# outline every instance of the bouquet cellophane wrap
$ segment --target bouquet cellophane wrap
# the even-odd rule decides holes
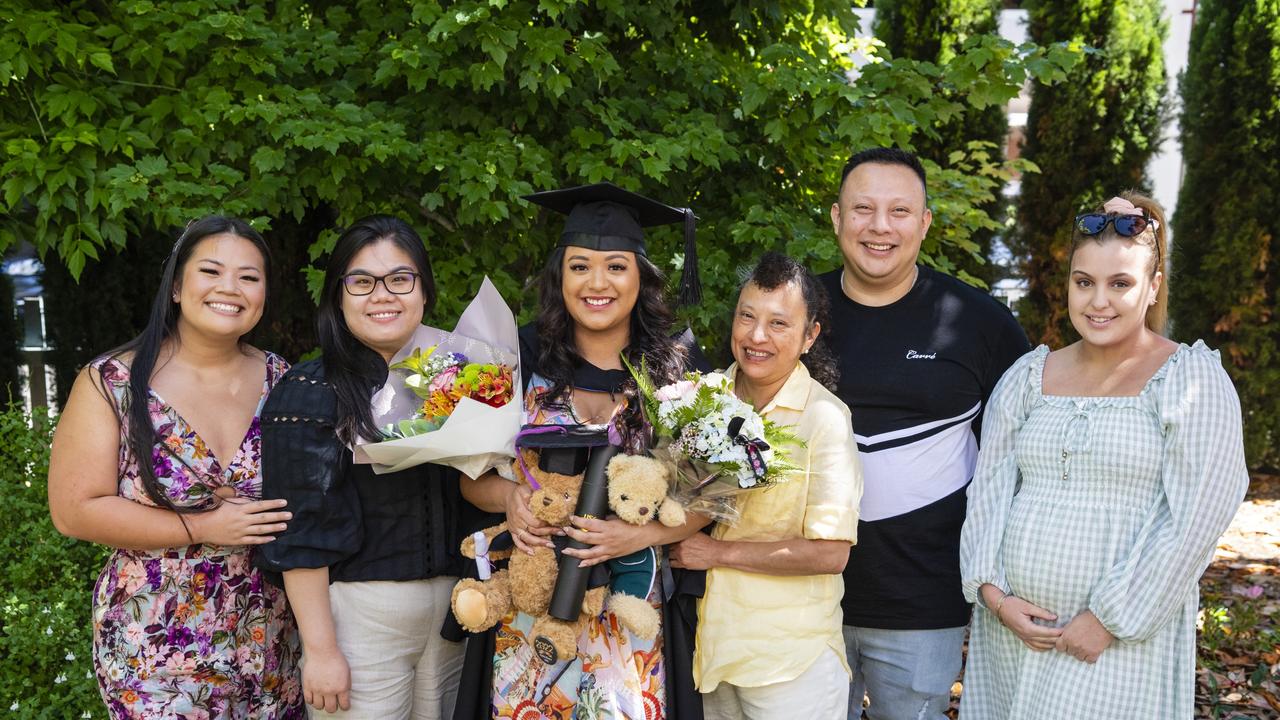
[[[725,472],[714,464],[691,459],[670,449],[671,440],[662,438],[650,452],[654,458],[673,464],[676,470],[675,478],[668,494],[687,510],[704,515],[716,522],[731,526],[736,524],[740,517],[738,498],[745,491]]]
[[[504,364],[513,368],[514,398],[497,408],[463,397],[440,428],[427,433],[378,442],[361,442],[354,450],[355,462],[372,464],[376,474],[395,472],[426,463],[434,463],[453,467],[469,477],[476,478],[493,468],[507,466],[515,454],[514,439],[521,426],[522,416],[518,331],[512,312],[487,276],[475,297],[463,313],[452,332],[426,326],[419,327],[410,340],[392,359],[391,365],[409,356],[415,350],[437,346],[436,352],[455,352],[463,354],[470,362]],[[372,402],[375,424],[380,427],[412,416],[423,401],[405,384],[403,375],[393,369],[386,384],[373,395]]]

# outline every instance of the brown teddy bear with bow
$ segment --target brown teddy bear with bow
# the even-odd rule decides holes
[[[503,522],[464,539],[460,551],[467,558],[481,557],[484,565],[508,559],[508,568],[494,571],[487,580],[463,579],[454,588],[451,599],[452,609],[461,626],[471,632],[482,632],[495,626],[514,609],[533,616],[536,620],[530,634],[542,657],[561,659],[575,657],[577,637],[589,618],[602,613],[606,588],[600,587],[586,591],[580,616],[571,622],[550,617],[547,613],[558,574],[557,552],[539,544],[532,555],[512,550],[507,523]],[[539,469],[537,453],[527,449],[523,451],[524,469],[516,468],[519,477],[526,469],[537,484],[530,499],[530,508],[534,516],[551,526],[562,527],[568,524],[577,504],[582,475],[568,476]]]

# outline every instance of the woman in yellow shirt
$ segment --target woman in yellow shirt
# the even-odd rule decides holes
[[[777,485],[743,494],[739,504],[741,518],[734,526],[717,525],[710,536],[698,533],[674,547],[671,556],[673,566],[708,570],[706,592],[700,605],[693,674],[708,718],[845,718],[849,675],[841,629],[842,572],[856,537],[857,516],[862,490],[862,473],[847,407],[826,388],[837,380],[834,360],[818,338],[828,301],[823,289],[805,268],[786,256],[769,253],[761,258],[741,289],[732,326],[732,352],[736,361],[725,373],[734,380],[734,391],[765,417],[789,428],[806,445],[786,448],[799,470]]]

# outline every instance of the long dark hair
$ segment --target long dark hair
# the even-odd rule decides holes
[[[262,255],[268,303],[264,308],[264,317],[269,306],[272,272],[270,251],[262,236],[244,220],[213,214],[195,221],[179,236],[163,266],[160,285],[154,297],[148,321],[141,333],[126,343],[103,355],[122,362],[122,356],[131,353],[128,392],[117,414],[118,419],[127,426],[127,448],[136,460],[141,481],[147,496],[160,507],[181,512],[208,510],[175,506],[159,483],[154,470],[155,452],[162,451],[174,455],[154,428],[149,407],[150,382],[163,345],[172,338],[180,342],[177,327],[181,307],[172,300],[175,286],[194,250],[207,237],[220,234],[231,234],[251,242]],[[104,377],[99,382],[105,397],[112,397]]]
[[[389,215],[373,215],[359,219],[342,233],[328,259],[317,315],[317,332],[321,348],[326,381],[333,387],[337,396],[337,436],[349,445],[359,438],[376,439],[382,436],[374,422],[370,402],[371,394],[387,380],[388,365],[380,354],[357,339],[347,326],[342,309],[344,290],[342,279],[356,254],[366,247],[383,241],[392,243],[408,255],[419,273],[418,284],[424,299],[424,313],[430,313],[437,298],[429,255],[418,233],[405,221]]]
[[[671,335],[674,316],[664,297],[666,281],[660,270],[646,256],[635,254],[640,281],[637,300],[630,316],[629,342],[624,351],[628,362],[638,368],[643,363],[654,383],[660,386],[678,380],[685,367],[685,350]],[[583,362],[575,344],[574,321],[566,309],[563,293],[563,261],[565,250],[562,246],[552,253],[542,273],[540,283],[540,308],[537,324],[540,339],[539,372],[552,385],[542,401],[547,407],[568,408],[575,367]],[[647,430],[634,381],[628,379],[621,389],[627,401],[626,408],[617,416],[615,424],[628,448],[637,449],[643,445]]]
[[[826,290],[810,271],[791,257],[775,252],[765,252],[752,270],[747,272],[739,288],[739,292],[749,284],[753,284],[765,291],[772,291],[786,284],[793,284],[799,289],[806,308],[806,334],[818,323],[824,327],[828,327],[830,303]],[[839,370],[834,356],[820,333],[801,359],[813,379],[834,392],[839,378]]]

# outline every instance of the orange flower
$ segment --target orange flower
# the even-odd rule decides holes
[[[265,629],[261,626],[254,626],[251,631],[251,636],[254,643],[259,644],[264,644],[266,639],[265,634]]]
[[[122,693],[121,698],[124,703],[131,704],[138,702],[139,698],[138,694],[134,690],[128,689]]]

